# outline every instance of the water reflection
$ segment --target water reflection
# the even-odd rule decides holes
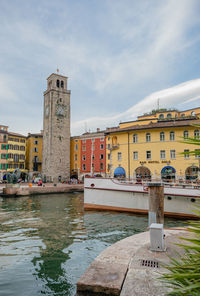
[[[67,194],[65,195],[51,195],[47,196],[27,197],[16,199],[5,199],[0,201],[0,239],[1,243],[0,252],[0,295],[14,295],[18,296],[37,295],[75,295],[75,284],[77,280],[95,257],[104,249],[112,243],[128,236],[145,230],[147,225],[147,217],[128,214],[105,212],[83,212],[83,194]],[[167,222],[169,226],[178,225],[183,225],[182,221],[175,221],[169,218]]]

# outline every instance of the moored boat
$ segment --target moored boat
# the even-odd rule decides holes
[[[148,183],[139,184],[132,182],[127,182],[120,180],[109,178],[98,178],[86,177],[84,184],[84,209],[110,210],[130,212],[144,214],[148,214],[149,204]],[[172,184],[164,184],[164,212],[166,216],[185,218],[190,218],[195,217],[195,212],[196,206],[200,200],[200,191],[199,186],[180,185]]]

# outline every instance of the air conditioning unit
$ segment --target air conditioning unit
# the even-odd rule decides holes
[[[164,233],[163,224],[153,223],[150,226],[150,250],[153,251],[165,251],[164,238]]]

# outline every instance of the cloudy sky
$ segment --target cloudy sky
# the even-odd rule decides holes
[[[178,0],[174,1],[142,0],[59,0],[55,1],[49,0],[0,0],[0,124],[9,125],[9,130],[25,134],[41,131],[43,123],[43,92],[46,88],[46,78],[59,67],[61,74],[68,76],[68,87],[71,91],[71,127],[72,135],[82,134],[86,129],[93,131],[98,127],[103,128],[117,125],[121,121],[126,121],[134,119],[139,115],[156,108],[158,97],[160,101],[160,107],[173,107],[183,110],[200,106],[200,0]]]

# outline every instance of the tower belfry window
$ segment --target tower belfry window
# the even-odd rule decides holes
[[[64,88],[64,83],[65,82],[61,81],[61,88]]]
[[[56,84],[58,88],[60,85],[60,81],[58,79]]]

